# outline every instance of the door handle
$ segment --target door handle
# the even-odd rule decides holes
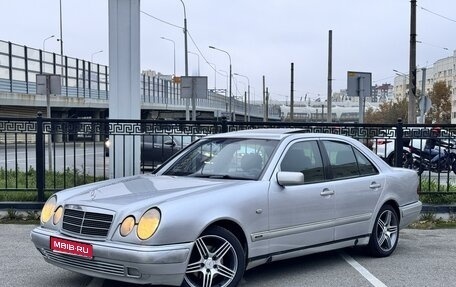
[[[335,192],[333,190],[325,189],[319,194],[322,196],[327,196],[334,195]]]
[[[377,182],[372,182],[370,186],[371,189],[377,189],[381,187],[381,184],[375,183]]]

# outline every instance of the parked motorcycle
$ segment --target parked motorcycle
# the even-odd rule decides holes
[[[404,151],[403,155],[404,161],[404,167],[416,170],[420,176],[425,170],[437,173],[448,172],[453,171],[456,175],[456,154],[452,148],[452,146],[442,147],[443,152],[440,156],[437,161],[433,162],[432,161],[436,154],[432,154],[429,150],[422,150],[412,146],[408,146],[408,151]]]

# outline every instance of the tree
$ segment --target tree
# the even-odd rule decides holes
[[[426,122],[430,123],[447,124],[451,124],[451,86],[444,81],[439,81],[434,83],[432,90],[428,94],[428,95],[432,102],[431,108],[426,117]]]
[[[395,124],[399,118],[406,119],[408,114],[408,101],[406,97],[405,98],[394,101],[385,102],[379,105],[379,110],[375,111],[371,108],[366,111],[365,118],[365,123],[386,124]]]

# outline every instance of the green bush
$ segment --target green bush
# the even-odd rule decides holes
[[[421,179],[420,192],[425,193],[426,194],[420,194],[420,199],[423,203],[432,204],[449,204],[456,203],[456,185],[450,182],[449,185],[441,184],[436,180],[434,179],[426,179],[422,180]],[[436,191],[442,191],[438,193]],[[432,193],[435,192],[435,194]]]

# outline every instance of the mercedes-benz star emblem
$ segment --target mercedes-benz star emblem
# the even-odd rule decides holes
[[[97,191],[94,190],[90,191],[90,196],[93,201],[96,197],[96,192]]]

